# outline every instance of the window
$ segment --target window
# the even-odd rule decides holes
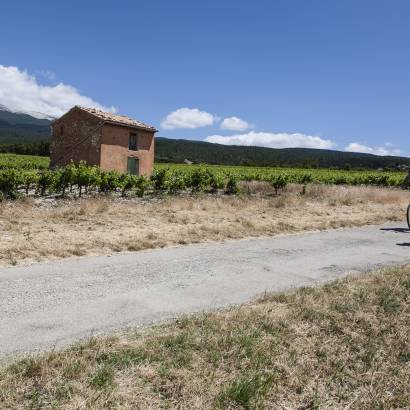
[[[129,139],[129,150],[138,150],[138,135],[135,133],[131,133]]]
[[[127,173],[133,175],[139,175],[139,162],[138,158],[130,157],[128,157],[127,162]]]
[[[60,130],[60,136],[62,137],[64,133],[64,127],[65,126],[61,125]]]

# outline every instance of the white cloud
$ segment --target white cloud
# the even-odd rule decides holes
[[[31,75],[26,71],[22,71],[17,67],[0,65],[0,104],[6,107],[11,111],[28,113],[38,118],[53,117],[59,117],[75,105],[79,105],[89,107],[93,107],[107,111],[117,112],[114,107],[106,107],[86,96],[80,94],[78,90],[72,86],[61,83],[53,86],[43,85],[39,84],[35,76]]]
[[[374,147],[367,146],[356,142],[354,142],[349,144],[349,145],[345,147],[345,151],[361,153],[365,153],[383,156],[390,155],[401,155],[402,151],[394,146],[394,145],[390,143],[386,143],[382,146]]]
[[[231,130],[238,131],[244,131],[252,127],[250,124],[243,120],[237,117],[233,116],[233,117],[226,118],[222,121],[221,125],[221,129]]]
[[[184,108],[180,108],[175,111],[171,112],[161,123],[161,127],[165,129],[171,129],[186,128],[191,129],[213,125],[217,118],[213,115],[207,112],[196,109]]]
[[[42,76],[46,79],[53,82],[56,80],[56,75],[53,71],[49,70],[40,70],[39,73]]]
[[[290,134],[288,133],[280,133],[258,132],[252,131],[248,133],[229,136],[212,135],[204,139],[208,142],[230,145],[261,146],[274,148],[302,147],[307,148],[330,149],[336,146],[334,142],[330,140],[323,139],[317,136],[311,136],[299,133]]]

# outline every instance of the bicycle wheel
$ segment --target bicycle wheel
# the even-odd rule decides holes
[[[407,209],[407,223],[410,230],[410,203]]]

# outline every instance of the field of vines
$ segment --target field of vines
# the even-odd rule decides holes
[[[0,153],[0,170],[13,168],[22,170],[23,169],[48,169],[49,165],[49,157],[34,156],[28,155],[24,155],[4,153]]]
[[[271,181],[277,176],[282,176],[286,179],[288,183],[314,183],[335,184],[358,185],[401,186],[406,176],[406,172],[390,171],[366,171],[344,170],[322,169],[289,168],[273,167],[228,166],[217,165],[207,165],[204,167],[212,173],[224,176],[233,176],[240,181]],[[188,176],[197,169],[204,166],[197,165],[177,164],[156,164],[155,169],[167,169]]]
[[[211,193],[224,192],[228,194],[235,194],[240,192],[240,181],[267,181],[277,193],[286,188],[289,183],[296,183],[305,186],[312,183],[347,185],[371,185],[387,187],[401,187],[405,178],[405,173],[390,171],[342,171],[344,170],[245,167],[172,164],[156,164],[153,175],[149,178],[118,173],[114,171],[104,171],[96,167],[91,167],[83,163],[77,165],[73,164],[57,170],[52,171],[48,169],[49,158],[43,157],[36,157],[7,154],[2,154],[0,158],[0,200],[7,199],[13,199],[23,196],[82,196],[83,194],[116,193],[124,196],[133,195],[141,197],[148,193],[165,193],[174,194],[182,192],[207,192]]]

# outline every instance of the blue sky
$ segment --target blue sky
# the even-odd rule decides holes
[[[216,142],[278,146],[312,146],[373,152],[410,154],[410,2],[402,0],[314,0],[194,1],[176,0],[118,1],[74,1],[8,2],[2,6],[0,32],[0,103],[16,110],[55,114],[76,103],[107,107],[157,126],[160,136],[210,140]]]

